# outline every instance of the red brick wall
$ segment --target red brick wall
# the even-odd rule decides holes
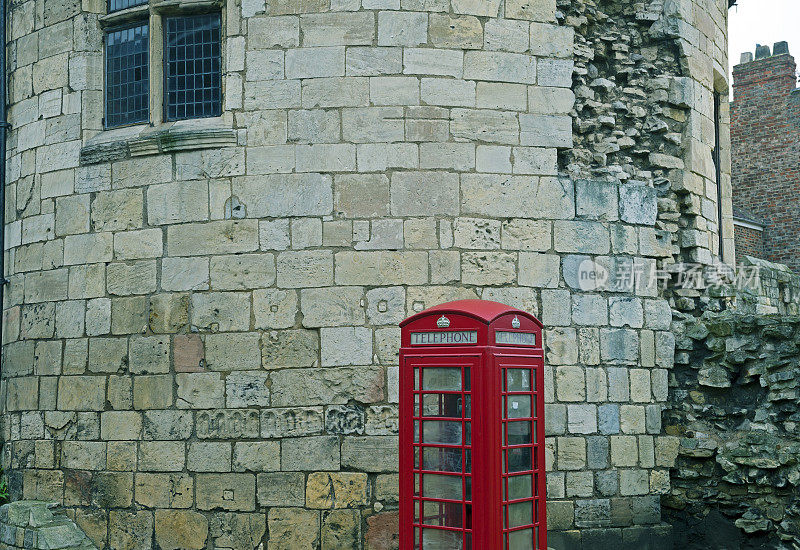
[[[752,256],[758,258],[766,259],[764,252],[763,232],[749,227],[745,227],[734,223],[735,247],[737,257],[748,256]]]
[[[764,223],[764,258],[786,264],[796,271],[800,271],[800,93],[793,93],[796,87],[796,65],[793,57],[787,53],[757,60],[734,67],[733,101],[731,105],[731,119],[733,206],[752,215]],[[737,232],[737,253],[739,236]]]

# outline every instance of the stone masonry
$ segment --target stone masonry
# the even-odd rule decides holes
[[[675,347],[670,303],[646,275],[630,285],[586,290],[578,266],[591,259],[617,277],[626,270],[647,275],[684,261],[714,262],[722,225],[726,261],[733,263],[728,154],[722,154],[723,220],[717,218],[717,186],[711,154],[714,142],[713,92],[725,92],[727,0],[578,1],[530,0],[239,0],[197,2],[223,11],[223,115],[218,118],[146,125],[103,131],[103,31],[107,8],[103,0],[18,0],[11,3],[9,154],[6,213],[6,292],[3,306],[2,459],[14,497],[59,502],[99,549],[389,549],[397,547],[397,479],[398,321],[427,307],[458,298],[494,299],[532,312],[545,323],[548,516],[552,548],[666,548],[670,528],[661,519],[661,495],[667,494],[679,440],[661,429]],[[725,112],[718,123],[727,148]],[[163,2],[151,0],[152,21]]]

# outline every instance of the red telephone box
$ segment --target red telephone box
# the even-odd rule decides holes
[[[400,550],[546,550],[544,423],[542,324],[530,314],[496,302],[477,300],[465,300],[441,304],[402,321],[400,360]]]

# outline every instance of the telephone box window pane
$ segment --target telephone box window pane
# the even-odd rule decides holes
[[[428,367],[423,369],[423,374],[422,391],[462,391],[462,372],[460,367]]]
[[[448,449],[428,447],[423,449],[423,469],[427,470],[462,473],[462,453],[461,449]]]
[[[523,475],[519,476],[512,476],[508,477],[508,500],[516,500],[524,498],[528,498],[532,496],[532,482],[531,475]]]
[[[149,115],[149,25],[143,25],[109,31],[106,36],[105,126],[108,128],[148,121]]]
[[[507,397],[507,406],[508,418],[527,418],[531,417],[531,395],[511,395]]]
[[[438,416],[456,418],[462,418],[462,396],[458,394],[423,394],[422,399],[422,416]]]
[[[510,532],[508,537],[509,543],[509,550],[531,550],[533,547],[533,534],[531,529],[527,529]]]
[[[109,13],[141,5],[147,4],[148,0],[108,0],[108,11]]]
[[[508,471],[509,473],[532,470],[532,449],[528,447],[526,448],[515,448],[509,449],[507,454],[508,466]]]
[[[422,442],[432,444],[445,444],[460,445],[462,441],[462,425],[460,421],[423,421],[423,427]]]
[[[462,483],[462,476],[431,474],[422,474],[422,496],[426,498],[458,500],[463,500]]]
[[[507,386],[506,391],[514,392],[519,391],[531,391],[531,375],[529,369],[507,369]]]
[[[166,115],[167,120],[175,120],[219,116],[221,111],[220,13],[181,17],[171,17],[165,19],[165,81]]]
[[[532,443],[531,423],[527,421],[508,422],[508,445],[528,445]]]
[[[423,529],[423,537],[422,550],[461,550],[464,548],[462,542],[463,533],[458,531],[452,531],[432,529]]]
[[[423,501],[423,512],[422,523],[429,525],[433,525],[459,528],[463,526],[462,507],[462,503],[447,503]]]
[[[527,502],[517,503],[508,505],[508,527],[510,528],[519,527],[532,524],[533,520],[532,512],[533,508],[533,503],[529,501]]]

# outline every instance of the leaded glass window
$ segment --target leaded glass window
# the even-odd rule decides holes
[[[165,19],[165,82],[166,116],[167,120],[174,120],[215,116],[219,116],[221,111],[220,23],[220,14],[206,14],[181,17],[169,17]]]
[[[149,24],[142,24],[137,26],[113,30],[106,34],[106,75],[105,98],[105,127],[112,127],[148,121],[149,111]]]
[[[141,5],[147,4],[148,0],[108,0],[108,11],[109,13]]]

